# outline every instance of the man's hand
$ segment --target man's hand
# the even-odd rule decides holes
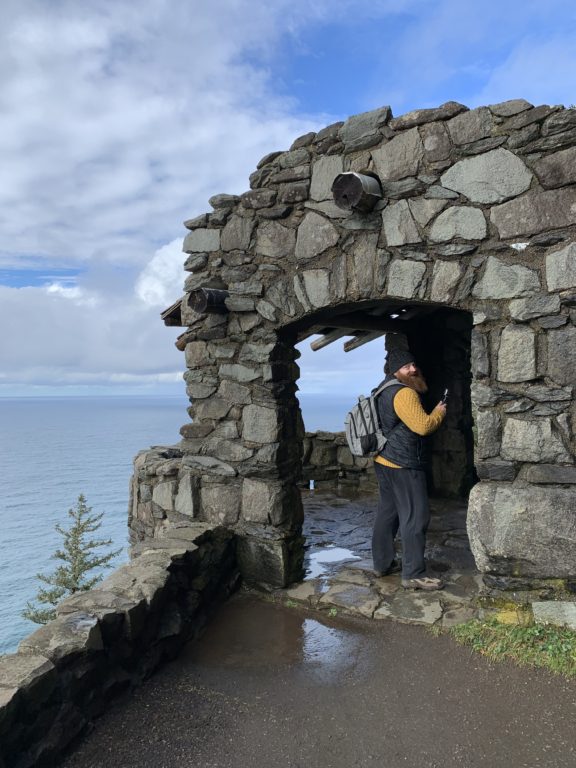
[[[447,407],[445,402],[440,400],[435,409],[441,411],[444,416],[446,413]]]

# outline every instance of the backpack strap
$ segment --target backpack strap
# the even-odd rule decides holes
[[[375,411],[379,429],[382,433],[382,425],[380,421],[380,417],[379,410],[376,399],[384,390],[392,386],[397,385],[401,388],[407,386],[400,382],[395,378],[393,378],[386,380],[382,383],[374,390],[372,392],[371,396],[373,399],[375,407]]]

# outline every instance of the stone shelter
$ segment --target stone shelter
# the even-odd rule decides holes
[[[162,314],[166,323],[185,327],[176,344],[184,353],[186,390],[191,402],[180,445],[143,451],[135,459],[129,524],[134,542],[161,537],[166,527],[197,520],[224,526],[236,533],[240,570],[248,583],[280,588],[301,578],[303,560],[301,479],[304,430],[297,397],[297,342],[318,333],[317,348],[347,336],[346,350],[385,334],[387,346],[407,340],[428,377],[434,401],[448,385],[451,393],[448,422],[435,438],[430,482],[437,495],[468,497],[468,531],[478,571],[509,580],[576,578],[576,498],[574,373],[576,369],[576,109],[533,105],[522,99],[471,109],[455,102],[394,117],[387,106],[296,138],[289,150],[267,154],[250,177],[250,189],[241,195],[218,194],[209,200],[213,210],[186,222],[184,295]]]

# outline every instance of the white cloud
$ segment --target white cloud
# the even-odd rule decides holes
[[[0,11],[0,106],[3,116],[0,142],[3,182],[0,188],[0,267],[44,269],[77,265],[81,270],[76,282],[49,279],[45,288],[0,288],[0,328],[10,330],[0,337],[0,359],[7,380],[22,384],[119,381],[138,376],[143,383],[167,376],[172,381],[183,367],[182,354],[172,346],[178,329],[165,329],[157,313],[180,296],[184,282],[181,221],[208,209],[208,196],[220,192],[243,192],[259,158],[274,148],[285,148],[312,125],[310,119],[292,116],[292,104],[272,91],[265,60],[284,31],[276,22],[283,10],[295,28],[312,12],[305,2],[277,2],[273,8],[244,0],[201,2],[146,0],[140,4],[102,0],[80,5],[70,0],[5,2]]]
[[[183,256],[182,251],[182,242],[179,238],[158,250],[148,264],[142,271],[137,279],[135,288],[136,294],[145,304],[155,307],[160,306],[164,308],[173,303],[183,290],[184,275],[182,267]]]
[[[182,356],[171,344],[177,330],[164,328],[157,313],[182,295],[181,221],[203,212],[212,193],[243,193],[259,158],[273,150],[287,148],[296,136],[342,116],[305,113],[294,98],[292,84],[283,78],[286,41],[314,67],[326,63],[322,49],[315,60],[307,35],[315,30],[329,35],[336,26],[357,31],[365,22],[383,43],[362,53],[353,87],[362,92],[366,110],[391,102],[395,112],[456,99],[472,105],[523,95],[537,102],[574,101],[574,80],[573,5],[566,0],[488,3],[439,0],[275,0],[266,4],[245,0],[141,0],[93,0],[88,4],[71,0],[4,0],[0,7],[0,85],[2,184],[0,188],[0,268],[34,268],[48,275],[57,267],[78,268],[78,279],[47,278],[45,288],[0,289],[0,353],[3,381],[36,382],[117,381],[119,377],[174,376],[183,366]],[[310,369],[319,373],[314,386],[321,389],[326,370],[340,372],[331,350],[317,353]],[[353,371],[357,381],[374,378],[361,350],[345,356],[345,370]]]

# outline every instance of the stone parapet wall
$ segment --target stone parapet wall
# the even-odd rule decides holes
[[[22,641],[16,654],[0,656],[0,768],[27,768],[56,765],[63,750],[119,695],[137,685],[162,662],[174,657],[183,644],[198,634],[215,606],[229,595],[238,579],[235,539],[232,532],[199,523],[164,528],[163,537],[134,546],[133,561],[114,572],[94,589],[71,597],[58,606],[56,618]]]
[[[310,481],[314,482],[315,487],[342,485],[366,489],[376,489],[376,482],[374,472],[372,467],[373,459],[353,456],[348,447],[344,432],[333,433],[324,431],[306,432],[303,444],[303,450],[302,483],[304,487],[310,487]]]

